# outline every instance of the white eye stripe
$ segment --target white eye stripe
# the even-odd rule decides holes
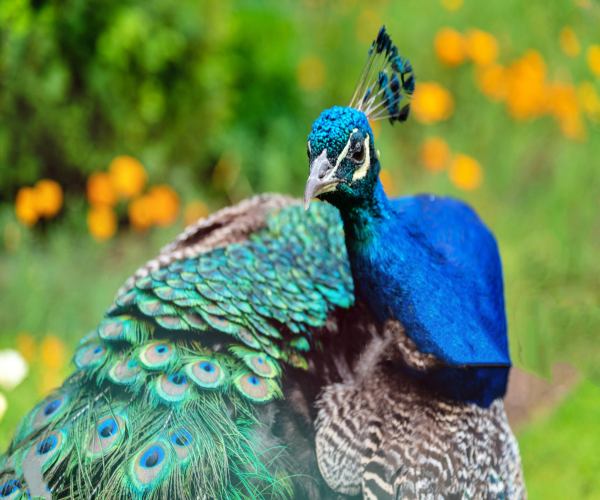
[[[346,145],[338,157],[335,164],[335,169],[337,169],[341,163],[346,157],[349,151],[351,144],[352,134],[353,134],[359,130],[355,128],[354,128],[351,133]]]
[[[369,145],[370,137],[367,133],[364,143],[365,155],[365,159],[363,163],[360,168],[355,171],[352,177],[352,181],[356,181],[365,177],[369,169],[370,165],[370,154]]]

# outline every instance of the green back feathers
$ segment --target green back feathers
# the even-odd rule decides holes
[[[349,307],[354,299],[341,226],[335,209],[317,203],[307,214],[298,206],[290,206],[268,215],[261,228],[250,233],[247,239],[172,261],[136,279],[127,289],[122,290],[97,329],[82,340],[74,356],[75,372],[63,385],[24,418],[6,455],[0,459],[0,498],[17,498],[23,494],[83,498],[101,494],[113,498],[188,498],[290,497],[290,476],[294,471],[281,452],[273,459],[272,443],[263,443],[256,437],[261,432],[260,407],[282,396],[281,377],[286,365],[306,367],[305,355],[313,343],[313,335],[336,307]]]

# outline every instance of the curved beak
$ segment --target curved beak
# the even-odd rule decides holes
[[[304,203],[305,209],[308,209],[311,199],[321,194],[335,190],[339,180],[334,177],[336,169],[329,161],[327,157],[327,150],[325,149],[318,157],[314,159],[310,165],[310,172],[305,186],[304,199]]]

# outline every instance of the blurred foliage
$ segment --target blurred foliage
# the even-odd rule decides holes
[[[121,282],[186,223],[256,192],[273,191],[301,194],[306,176],[305,141],[312,121],[324,107],[348,102],[365,59],[367,46],[383,22],[415,69],[417,86],[411,120],[400,126],[373,124],[384,167],[381,176],[387,192],[396,195],[425,191],[462,197],[472,204],[496,233],[503,257],[512,354],[515,364],[546,376],[555,361],[570,362],[596,381],[600,381],[600,348],[596,337],[600,327],[600,172],[597,159],[600,155],[600,5],[592,0],[493,0],[429,0],[422,2],[335,0],[216,0],[194,1],[0,0],[0,296],[0,346],[32,351],[30,376],[17,390],[5,393],[9,408],[0,423],[0,447],[5,445],[17,420],[67,369],[48,368],[48,353],[57,350],[57,337],[68,354],[78,339],[95,324]],[[530,465],[552,447],[527,433],[525,463],[535,481],[545,480]],[[563,423],[576,434],[576,419],[559,419],[543,428],[550,432]],[[565,403],[583,409],[576,398]]]

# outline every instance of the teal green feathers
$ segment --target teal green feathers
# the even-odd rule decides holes
[[[335,309],[353,304],[352,284],[346,261],[343,237],[336,212],[322,203],[306,213],[298,205],[262,210],[269,215],[260,219],[260,209],[278,198],[256,198],[259,223],[245,227],[241,238],[234,219],[228,220],[234,240],[183,254],[174,251],[157,264],[143,269],[119,294],[96,330],[83,338],[74,355],[75,372],[65,383],[24,418],[7,454],[0,463],[0,498],[29,495],[83,498],[100,495],[112,498],[188,498],[290,497],[293,469],[286,460],[285,450],[257,438],[264,426],[259,415],[265,405],[282,397],[282,376],[285,365],[306,368],[305,355],[318,340],[315,335]],[[209,237],[216,230],[210,226],[194,238]]]

